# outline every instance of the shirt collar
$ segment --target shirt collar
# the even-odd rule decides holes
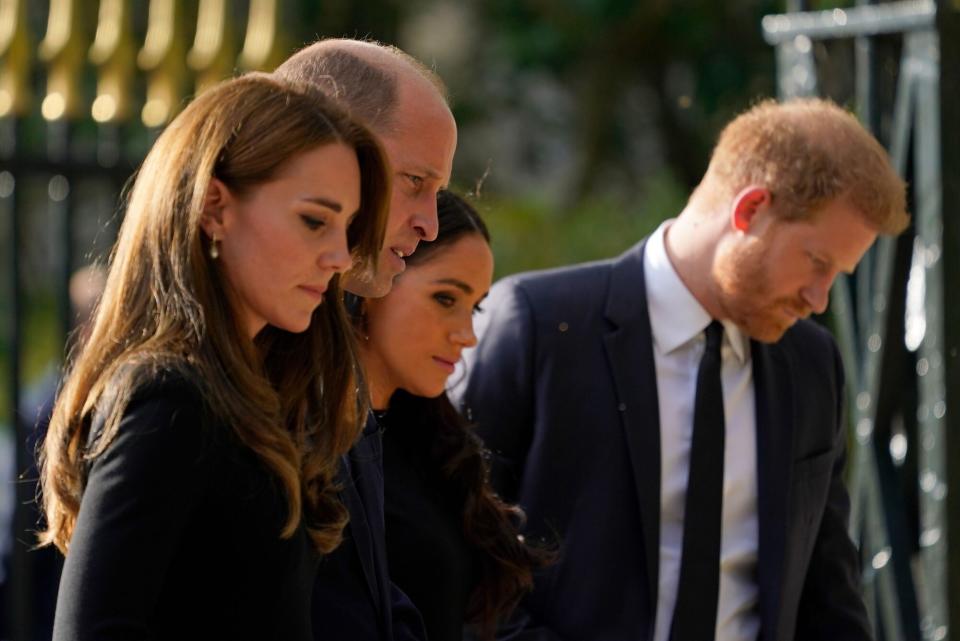
[[[644,253],[644,274],[648,308],[654,345],[662,353],[670,353],[700,335],[711,321],[711,317],[681,280],[667,254],[665,246],[665,234],[673,218],[661,224],[647,241]],[[731,347],[741,365],[746,361],[749,353],[749,341],[734,323],[728,320],[723,320],[725,340]]]

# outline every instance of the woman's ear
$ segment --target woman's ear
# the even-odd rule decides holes
[[[224,238],[224,212],[232,200],[232,195],[226,185],[216,177],[211,177],[204,203],[200,224],[205,233],[211,238]]]

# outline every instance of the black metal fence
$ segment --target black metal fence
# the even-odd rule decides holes
[[[765,39],[776,48],[780,96],[827,95],[852,105],[888,148],[896,168],[909,181],[913,226],[903,237],[880,239],[852,278],[838,281],[831,297],[831,319],[843,353],[847,373],[851,431],[850,478],[853,505],[851,533],[860,546],[864,570],[863,583],[878,639],[894,641],[921,639],[939,641],[951,638],[951,624],[960,625],[960,485],[957,478],[960,449],[960,316],[949,300],[952,285],[960,284],[960,190],[958,184],[960,89],[954,69],[959,60],[960,3],[953,1],[914,0],[884,3],[858,2],[856,7],[817,12],[803,12],[803,3],[794,2],[790,13],[764,18]]]

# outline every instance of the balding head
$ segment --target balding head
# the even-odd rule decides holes
[[[282,78],[312,85],[334,98],[375,133],[385,150],[392,168],[392,190],[387,232],[376,275],[347,272],[343,283],[349,291],[368,297],[382,296],[389,292],[393,278],[406,267],[403,258],[414,252],[420,240],[435,240],[437,232],[436,193],[449,183],[457,136],[456,126],[448,105],[446,88],[436,73],[398,48],[372,42],[344,39],[326,39],[305,47],[281,65],[274,73]]]
[[[349,109],[353,115],[379,134],[389,133],[396,124],[396,111],[409,89],[432,97],[447,106],[447,89],[437,74],[414,58],[396,47],[372,42],[347,39],[325,39],[303,48],[278,67],[274,73],[286,79],[312,84],[336,99]]]

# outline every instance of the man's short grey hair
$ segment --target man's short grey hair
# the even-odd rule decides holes
[[[377,132],[383,133],[391,130],[398,101],[398,74],[394,69],[351,52],[345,47],[338,47],[336,41],[319,41],[300,50],[278,67],[274,73],[286,80],[314,85],[346,107],[352,115]],[[372,42],[368,42],[407,66],[434,86],[444,101],[448,99],[446,87],[436,73],[408,54],[395,47]]]

